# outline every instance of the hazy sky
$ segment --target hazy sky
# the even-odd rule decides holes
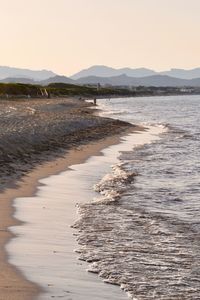
[[[174,67],[187,68],[200,67],[200,0],[0,0],[0,34],[1,38],[0,53],[0,65],[5,65],[38,69],[50,69],[61,74],[69,75],[95,64],[103,64],[115,67],[145,67],[162,70]]]

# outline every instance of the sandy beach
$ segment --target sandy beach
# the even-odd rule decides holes
[[[74,99],[64,99],[57,98],[53,99],[43,99],[0,101],[0,156],[1,178],[0,190],[6,186],[12,184],[33,167],[47,160],[64,155],[66,150],[88,143],[94,140],[98,140],[107,136],[121,132],[131,125],[127,123],[107,118],[101,118],[93,114],[92,110],[88,108],[90,104]]]
[[[121,136],[128,132],[138,129],[126,123],[105,118],[100,118],[92,115],[86,104],[79,101],[62,99],[50,100],[37,100],[28,103],[24,101],[1,103],[1,108],[5,110],[1,120],[2,124],[1,129],[1,166],[2,170],[1,179],[1,193],[0,230],[1,234],[0,243],[0,260],[1,270],[0,287],[1,291],[0,295],[0,299],[34,299],[36,295],[40,292],[40,288],[36,285],[28,281],[21,273],[8,263],[8,259],[5,250],[5,246],[13,236],[8,229],[11,226],[19,225],[19,221],[13,218],[14,210],[12,204],[14,198],[34,195],[37,186],[38,180],[60,172],[65,170],[71,165],[79,163],[108,146],[119,143]]]

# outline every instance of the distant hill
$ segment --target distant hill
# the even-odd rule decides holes
[[[152,75],[156,74],[156,72],[152,70],[144,68],[133,69],[129,68],[115,69],[110,67],[104,66],[93,66],[89,68],[81,71],[70,77],[73,79],[79,79],[83,77],[93,76],[102,77],[110,77],[119,76],[124,74],[131,77],[143,77]]]
[[[37,82],[31,79],[27,78],[13,78],[10,77],[0,80],[1,83],[15,83],[30,84],[36,84]]]
[[[84,77],[77,80],[75,81],[79,84],[98,84],[98,83],[102,85],[111,85],[115,86],[124,85],[132,85],[133,81],[133,78],[125,75],[119,75],[121,76],[105,77],[100,77],[94,76]]]
[[[69,78],[64,76],[60,76],[56,75],[56,76],[48,78],[48,79],[43,80],[39,80],[37,81],[32,79],[26,78],[7,78],[0,80],[1,83],[13,83],[30,84],[37,84],[46,86],[53,83],[61,83],[70,84],[74,84],[77,82]]]
[[[113,86],[143,86],[147,87],[151,86],[158,87],[182,87],[187,86],[196,87],[200,87],[200,78],[191,79],[191,80],[177,78],[165,75],[157,75],[142,77],[130,77],[126,75],[118,75],[120,76],[106,77],[100,77],[94,76],[84,77],[77,80],[72,79],[64,76],[57,76],[47,79],[48,80],[36,81],[25,78],[7,78],[0,81],[0,82],[5,83],[9,83],[32,84],[36,84],[46,86],[56,83],[76,85],[95,85],[100,84],[103,86],[108,86],[106,85]]]
[[[130,77],[145,77],[153,75],[154,75],[158,74],[153,70],[145,68],[138,68],[134,69],[128,68],[122,68],[118,70],[118,75],[120,75],[124,74]]]
[[[159,73],[161,74],[170,76],[183,79],[189,79],[200,78],[200,68],[196,68],[194,69],[189,70],[179,69],[171,69],[170,71],[166,71]]]
[[[149,69],[144,68],[134,69],[128,68],[116,69],[104,66],[94,66],[76,74],[71,78],[64,76],[60,76],[50,71],[44,70],[36,71],[6,67],[0,67],[0,82],[5,83],[37,84],[46,86],[53,83],[76,84],[80,85],[95,84],[118,86],[139,86],[170,87],[178,87],[187,86],[200,87],[200,68],[190,70],[176,69],[172,69],[169,71],[159,73]]]
[[[195,86],[199,87],[200,85],[200,78],[189,80],[171,77],[166,75],[156,75],[144,77],[135,78],[124,75],[119,75],[121,76],[108,77],[110,78],[104,77],[90,76],[88,77],[78,79],[80,80],[75,81],[80,84],[96,84],[100,83],[102,85],[124,86],[141,86],[170,87],[168,86],[173,87],[191,86]]]
[[[48,78],[56,76],[57,74],[54,73],[54,72],[46,70],[39,70],[37,71],[33,70],[16,68],[4,66],[0,66],[0,81],[1,79],[10,78],[26,78],[31,79],[37,81],[48,79]]]
[[[65,76],[57,76],[59,75],[52,77],[48,79],[38,82],[39,84],[47,86],[48,85],[54,83],[59,83],[72,84],[76,84],[76,81],[72,79]]]
[[[196,78],[200,78],[200,68],[197,68],[189,70],[179,69],[175,69],[175,68],[170,70],[161,72],[157,72],[153,70],[145,68],[136,68],[138,69],[127,68],[115,69],[110,67],[104,66],[93,66],[91,67],[83,70],[70,77],[73,79],[79,79],[85,77],[93,76],[100,77],[113,77],[115,76],[126,75],[130,77],[134,77],[136,78],[143,77],[147,77],[155,75],[166,75],[172,77],[183,79],[188,79],[188,80]]]

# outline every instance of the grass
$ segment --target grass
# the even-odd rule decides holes
[[[39,87],[35,85],[27,84],[11,83],[5,84],[7,83],[0,83],[0,96],[4,97],[4,96],[8,95],[9,96],[26,96],[30,95],[32,97],[36,97],[41,96],[41,92]]]
[[[13,83],[0,83],[0,98],[11,97],[42,97],[42,92],[46,89],[48,93],[52,96],[59,96],[57,97],[66,96],[72,96],[89,97],[93,97],[113,95],[128,95],[131,93],[127,89],[109,88],[102,88],[98,90],[96,87],[81,86],[77,85],[61,83],[53,83],[47,86],[43,86],[27,84]]]
[[[94,86],[82,86],[70,84],[60,83],[53,83],[46,86],[34,85],[30,84],[10,83],[0,83],[0,99],[11,98],[9,99],[24,98],[36,98],[34,97],[42,98],[42,93],[45,89],[52,97],[63,97],[76,96],[85,98],[100,97],[107,97],[140,96],[145,96],[168,95],[177,95],[184,94],[181,90],[181,88],[171,87],[143,87],[141,86],[130,89],[129,88],[115,87],[101,87],[98,89]],[[187,94],[200,94],[200,89],[193,89],[193,91]]]

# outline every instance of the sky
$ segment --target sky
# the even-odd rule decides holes
[[[0,65],[34,69],[47,69],[68,76],[92,65],[105,65],[117,68],[124,67],[130,67],[134,68],[145,67],[160,71],[172,68],[183,68],[187,69],[200,67],[200,0],[0,0],[0,34],[1,38],[0,53]]]

